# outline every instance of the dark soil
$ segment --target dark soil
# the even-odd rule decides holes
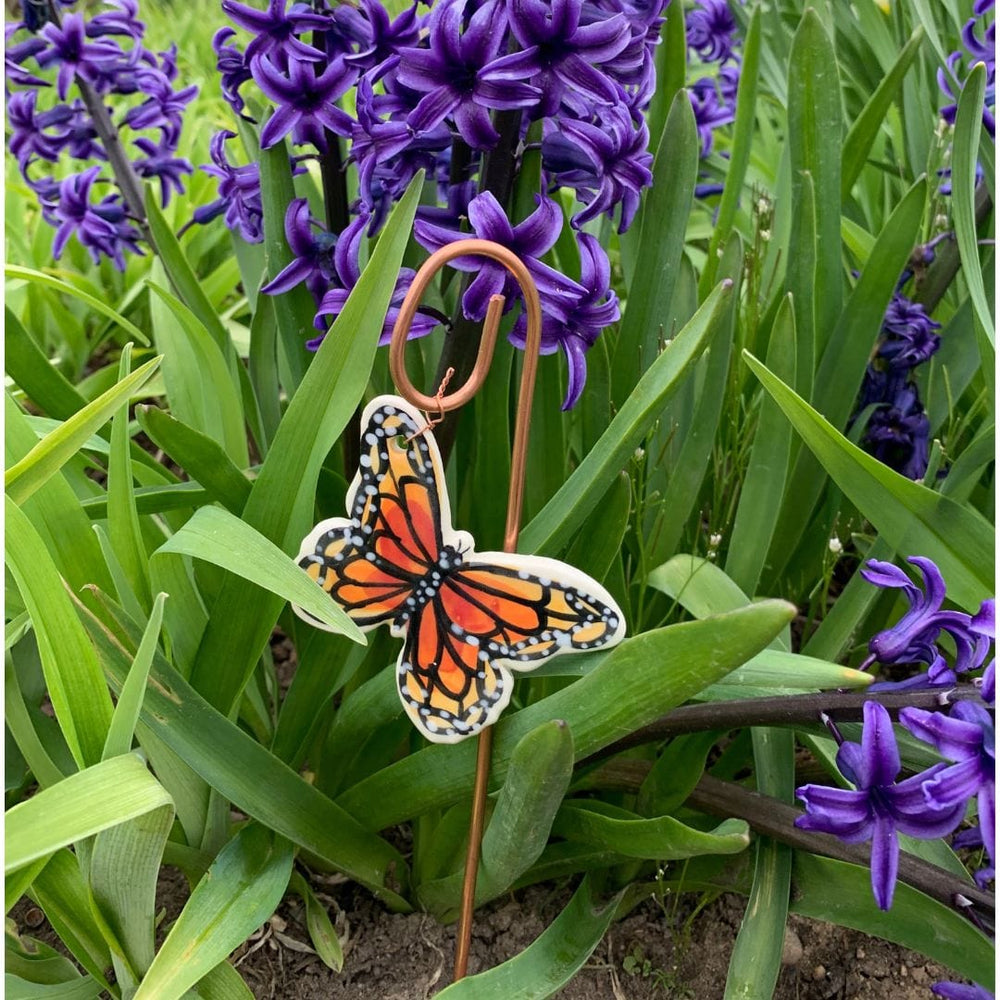
[[[257,998],[275,1000],[427,1000],[450,982],[456,927],[442,926],[427,914],[391,915],[366,893],[336,876],[317,878],[312,885],[331,916],[344,947],[346,965],[340,974],[326,967],[311,948],[300,901],[289,895],[275,915],[232,955],[232,960]],[[746,901],[735,895],[725,895],[694,915],[697,896],[682,896],[675,914],[649,901],[612,927],[582,970],[557,996],[563,1000],[711,1000],[722,997],[730,954]],[[930,984],[955,976],[917,953],[845,928],[792,916],[786,933],[784,963],[774,996],[779,1000],[931,1000]],[[559,913],[571,894],[566,887],[536,886],[495,902],[476,912],[469,971],[471,975],[503,962],[527,947]],[[164,869],[159,902],[165,913],[160,935],[179,912],[188,892],[185,880],[175,869]],[[58,943],[39,910],[22,901],[11,913],[21,932]]]

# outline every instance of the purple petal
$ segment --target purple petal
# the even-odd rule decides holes
[[[509,246],[515,242],[515,236],[506,215],[494,195],[488,191],[469,201],[468,218],[477,236]]]
[[[463,310],[468,319],[479,320],[485,318],[490,298],[495,294],[502,294],[506,283],[506,275],[504,270],[499,264],[487,263],[470,284],[462,300]]]
[[[267,120],[261,132],[260,141],[262,149],[268,149],[284,138],[295,126],[301,116],[301,112],[290,106],[282,106]]]
[[[873,701],[866,701],[863,707],[863,717],[862,748],[869,767],[870,784],[874,786],[890,785],[898,774],[901,767],[898,749],[889,712],[880,704]]]
[[[871,883],[876,903],[883,911],[889,910],[892,904],[898,867],[899,847],[895,829],[891,819],[879,816],[875,821],[873,832],[871,850]]]
[[[530,216],[513,229],[513,236],[520,253],[527,256],[540,257],[554,245],[562,229],[563,221],[562,211],[556,202],[542,195],[535,195],[535,200],[538,207]]]

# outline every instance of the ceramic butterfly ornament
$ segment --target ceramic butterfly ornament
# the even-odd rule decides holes
[[[470,533],[453,530],[439,449],[421,413],[400,397],[386,395],[375,398],[363,412],[360,467],[346,496],[349,517],[322,520],[303,541],[297,561],[364,632],[387,623],[393,635],[405,639],[395,673],[403,708],[420,731],[432,742],[455,743],[494,723],[510,700],[514,683],[510,670],[531,671],[551,656],[612,646],[625,636],[624,615],[606,590],[583,572],[555,559],[499,552],[476,553]],[[320,628],[327,626],[296,605],[297,615]]]

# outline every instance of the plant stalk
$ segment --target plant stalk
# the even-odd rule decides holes
[[[838,721],[861,721],[865,701],[876,701],[897,716],[899,709],[909,706],[931,710],[959,701],[981,698],[978,689],[971,683],[953,687],[915,691],[835,692],[743,699],[683,706],[594,753],[580,763],[593,763],[634,747],[688,733],[709,730],[725,730],[748,726],[778,726],[819,721],[821,712]]]
[[[798,829],[794,825],[795,819],[802,815],[801,811],[778,800],[706,774],[702,776],[686,803],[698,809],[719,817],[744,819],[757,832],[794,848],[863,866],[870,867],[870,847],[864,844],[845,844],[835,836]],[[957,902],[960,896],[993,914],[995,910],[995,896],[968,881],[905,852],[901,852],[899,860],[899,878],[940,902],[964,912],[969,908]]]

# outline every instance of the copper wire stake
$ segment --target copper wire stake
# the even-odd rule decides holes
[[[407,337],[422,295],[438,270],[454,258],[464,256],[486,256],[500,263],[516,280],[524,297],[527,325],[526,340],[517,407],[503,552],[516,552],[522,507],[529,426],[541,338],[541,310],[536,286],[524,263],[510,250],[492,241],[471,238],[456,241],[435,252],[418,271],[401,305],[390,342],[390,372],[401,396],[424,411],[442,413],[456,409],[469,401],[483,384],[492,359],[505,299],[499,294],[491,297],[484,323],[482,339],[474,366],[467,381],[458,389],[446,395],[447,378],[434,396],[426,396],[414,387],[405,370],[404,356]],[[456,981],[466,976],[475,901],[475,894],[492,750],[492,726],[479,733],[471,819],[462,893],[460,918],[457,933],[454,977]]]

